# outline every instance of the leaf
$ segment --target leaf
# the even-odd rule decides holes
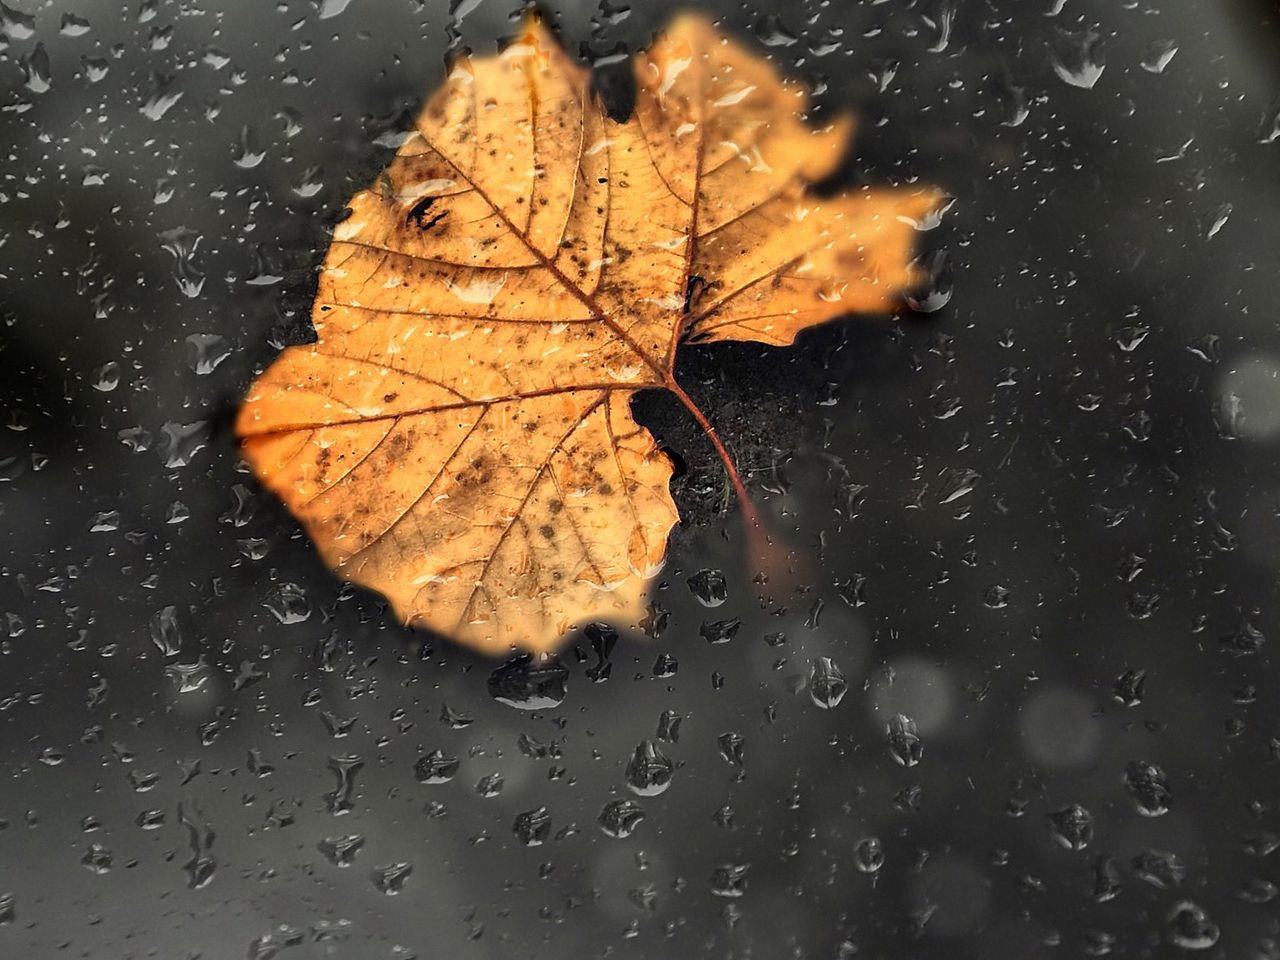
[[[634,64],[637,92],[634,114],[623,123],[611,119],[592,93],[590,72],[569,57],[535,16],[502,54],[457,63],[382,176],[351,199],[350,214],[334,231],[313,309],[316,343],[286,348],[251,388],[236,425],[246,460],[303,524],[326,560],[343,577],[383,593],[401,617],[488,652],[551,649],[570,628],[598,618],[635,622],[678,515],[668,489],[674,467],[630,413],[630,397],[641,389],[670,389],[685,404],[719,452],[747,510],[749,501],[723,442],[671,373],[680,343],[739,339],[786,346],[802,329],[850,312],[887,310],[915,275],[909,265],[914,229],[939,203],[933,190],[865,189],[820,199],[806,187],[834,170],[851,133],[848,120],[817,130],[806,124],[807,92],[698,18],[679,18]]]

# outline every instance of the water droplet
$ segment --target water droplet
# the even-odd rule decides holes
[[[328,767],[336,778],[335,788],[325,796],[328,811],[335,816],[345,815],[354,809],[353,797],[355,789],[355,777],[364,764],[363,758],[353,755],[347,756],[331,756],[328,761]]]
[[[19,58],[18,62],[24,74],[24,86],[33,93],[41,94],[48,91],[51,87],[51,66],[49,57],[43,42],[38,42],[31,53],[23,57]]]
[[[859,841],[855,848],[855,864],[858,870],[864,873],[873,874],[880,870],[884,863],[885,857],[880,840],[874,837],[866,837]]]
[[[1109,901],[1118,896],[1122,888],[1119,871],[1114,858],[1106,854],[1100,854],[1093,863],[1094,880],[1091,895],[1094,901],[1100,903]]]
[[[483,776],[476,784],[475,790],[478,795],[484,798],[494,798],[501,794],[505,784],[505,779],[501,774],[494,773]]]
[[[101,392],[111,392],[117,388],[120,378],[120,364],[115,361],[110,361],[100,366],[94,373],[92,387]]]
[[[202,656],[194,663],[173,663],[166,665],[165,670],[166,675],[174,685],[177,694],[186,694],[199,691],[205,686],[210,676],[210,669]]]
[[[738,617],[725,620],[705,622],[700,626],[700,634],[709,644],[718,645],[730,642],[737,634],[741,626],[741,621]]]
[[[875,61],[870,66],[868,75],[876,86],[879,93],[884,93],[892,83],[897,74],[901,64],[900,60],[891,58]]]
[[[338,837],[327,837],[318,844],[318,849],[330,863],[340,868],[350,867],[365,844],[365,838],[358,834],[350,834]]]
[[[256,129],[250,126],[244,126],[241,131],[236,150],[232,162],[241,169],[251,169],[258,166],[266,156],[266,151],[258,148]]]
[[[255,939],[251,944],[248,953],[249,960],[275,960],[281,951],[289,947],[305,943],[305,932],[297,928],[285,924],[281,924],[271,932]]]
[[[82,857],[80,863],[91,872],[101,875],[111,872],[113,863],[113,853],[106,847],[95,843],[90,846]]]
[[[1131,796],[1139,813],[1148,817],[1158,817],[1167,813],[1172,796],[1166,775],[1160,767],[1152,763],[1141,761],[1132,761],[1126,766],[1124,778],[1125,785]]]
[[[320,20],[335,18],[344,12],[353,0],[322,0],[318,16]]]
[[[746,875],[749,869],[749,864],[726,864],[718,866],[713,870],[711,878],[711,891],[714,895],[727,898],[739,898],[744,895],[747,885],[747,879]]]
[[[920,278],[905,298],[912,309],[919,313],[929,314],[939,311],[949,303],[954,293],[948,254],[946,250],[936,250],[916,258],[912,265],[913,272]]]
[[[100,58],[84,57],[81,61],[81,65],[87,80],[91,83],[96,83],[105,78],[109,71],[109,64],[107,60]]]
[[[60,32],[62,35],[70,37],[79,37],[89,32],[91,24],[88,20],[70,13],[64,13],[61,21]]]
[[[585,674],[593,683],[602,683],[611,676],[613,665],[611,656],[619,638],[618,631],[606,623],[595,622],[587,625],[584,632],[587,639],[596,658],[596,662],[586,669]]]
[[[636,748],[626,768],[625,774],[629,788],[639,796],[657,796],[669,787],[674,771],[674,766],[671,760],[665,756],[652,740],[644,740]]]
[[[56,748],[52,747],[46,747],[41,752],[39,757],[40,762],[48,766],[60,766],[65,759],[65,754]]]
[[[513,823],[513,832],[523,845],[531,847],[543,845],[549,835],[552,823],[551,818],[545,806],[519,813]]]
[[[939,504],[944,505],[955,501],[965,496],[973,491],[982,476],[974,469],[953,467],[946,470],[943,475],[943,484],[938,495]]]
[[[151,621],[150,631],[153,642],[165,657],[177,655],[181,650],[183,640],[177,618],[175,606],[171,605],[165,607],[154,616]]]
[[[1243,881],[1236,895],[1244,902],[1252,904],[1263,904],[1273,902],[1280,894],[1280,886],[1272,882],[1259,877],[1251,877]]]
[[[1255,654],[1265,643],[1265,635],[1249,621],[1243,621],[1238,629],[1220,638],[1219,643],[1224,651],[1237,657]]]
[[[554,656],[538,657],[528,654],[521,654],[514,657],[493,671],[488,678],[488,690],[491,697],[500,703],[520,709],[535,710],[552,708],[560,705],[566,697],[569,672]]]
[[[1168,40],[1154,42],[1147,46],[1142,56],[1141,65],[1144,70],[1154,74],[1161,74],[1172,60],[1178,51],[1178,47],[1175,41]]]
[[[1130,669],[1116,679],[1112,689],[1114,699],[1126,707],[1135,707],[1142,703],[1144,695],[1145,681],[1145,670],[1134,670]]]
[[[196,454],[206,446],[209,432],[209,422],[201,420],[183,424],[175,421],[168,421],[162,425],[159,453],[165,466],[171,469],[177,469],[187,466]]]
[[[394,896],[401,893],[408,878],[413,872],[413,866],[406,862],[397,862],[376,868],[371,876],[374,885],[379,891],[388,896]]]
[[[755,26],[755,34],[762,44],[769,47],[786,47],[791,46],[798,42],[799,38],[777,15],[770,14],[760,17]]]
[[[1003,79],[1001,89],[1008,116],[1000,122],[1004,126],[1011,128],[1016,128],[1022,125],[1030,115],[1029,102],[1025,87],[1016,85],[1012,82],[1012,78],[1006,75]]]
[[[201,239],[200,235],[186,227],[179,227],[161,233],[162,249],[174,259],[175,280],[182,295],[193,299],[199,296],[203,288],[205,277],[195,266],[193,261]]]
[[[317,195],[324,188],[324,180],[323,169],[318,166],[312,166],[303,171],[299,178],[291,187],[291,191],[297,196],[304,199],[308,199]]]
[[[1093,816],[1087,809],[1077,803],[1048,815],[1054,839],[1067,850],[1077,851],[1085,849],[1093,838]]]
[[[447,756],[441,750],[437,749],[420,758],[415,765],[415,775],[419,782],[426,784],[438,784],[447,782],[455,776],[459,768],[459,760],[454,757]]]
[[[1231,203],[1223,203],[1216,208],[1212,215],[1208,218],[1205,230],[1205,239],[1213,239],[1223,228],[1232,214],[1234,208]]]
[[[727,583],[723,572],[717,569],[703,569],[687,579],[687,585],[695,597],[706,607],[713,608],[721,605],[727,600]]]
[[[11,7],[0,0],[0,31],[13,40],[25,40],[34,36],[36,19],[34,15],[28,14]]]
[[[660,715],[656,735],[659,740],[670,743],[675,743],[679,741],[680,728],[683,718],[680,714],[668,709]]]
[[[159,121],[183,97],[183,92],[172,88],[176,78],[156,72],[152,76],[150,90],[139,111],[151,121]]]
[[[521,733],[517,740],[517,747],[523,755],[531,759],[539,760],[551,757],[558,757],[562,754],[559,745],[555,743],[547,744],[526,733]]]
[[[129,771],[127,778],[135,793],[146,793],[154,790],[160,781],[160,773],[153,771],[134,770]]]
[[[991,609],[1001,609],[1008,606],[1011,594],[1008,588],[1001,584],[992,584],[985,589],[983,595],[983,605]]]
[[[721,734],[717,739],[717,744],[721,757],[727,762],[738,767],[744,766],[745,737],[739,733],[732,731]]]
[[[118,430],[117,437],[135,453],[145,452],[150,449],[153,437],[150,431],[140,426],[135,426]]]
[[[1101,45],[1101,36],[1094,31],[1070,32],[1060,30],[1056,39],[1051,45],[1050,56],[1052,68],[1059,78],[1069,85],[1084,89],[1092,89],[1105,71],[1105,58]]]
[[[473,717],[464,712],[456,710],[447,703],[442,704],[440,718],[441,722],[452,729],[462,729],[471,725],[473,721]]]
[[[1220,933],[1219,928],[1202,908],[1190,901],[1179,901],[1171,907],[1166,917],[1172,943],[1184,949],[1193,950],[1202,950],[1212,948],[1218,941]]]
[[[1280,102],[1275,102],[1263,116],[1258,127],[1258,142],[1262,144],[1268,144],[1280,141]]]
[[[224,337],[214,334],[197,333],[185,337],[188,348],[188,366],[199,375],[209,375],[232,353]]]
[[[312,610],[310,601],[302,587],[295,583],[286,581],[278,583],[262,604],[269,610],[281,624],[289,625],[303,622],[309,619]]]
[[[1180,858],[1171,852],[1149,849],[1135,856],[1131,861],[1131,868],[1136,876],[1159,889],[1170,889],[1180,885],[1185,876],[1186,869]]]
[[[597,819],[597,823],[606,835],[618,839],[624,839],[632,834],[646,816],[638,802],[629,798],[619,798],[610,801],[604,805]]]
[[[936,12],[922,16],[924,22],[936,35],[934,41],[926,48],[928,52],[939,53],[946,50],[950,41],[955,13],[955,8],[951,0],[947,0],[936,5]]]
[[[212,853],[215,832],[195,802],[190,800],[183,800],[178,804],[178,822],[187,829],[191,858],[183,865],[188,879],[188,888],[194,890],[207,886],[214,878],[218,864]]]
[[[904,714],[897,714],[886,724],[886,735],[891,754],[898,763],[905,767],[912,767],[918,764],[922,757],[923,745],[914,722]]]
[[[832,709],[840,703],[848,689],[848,683],[839,667],[828,656],[811,659],[808,685],[810,696],[815,705],[823,709]]]

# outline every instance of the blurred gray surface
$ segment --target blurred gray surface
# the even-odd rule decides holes
[[[675,403],[656,395],[638,400],[640,417],[688,466],[674,487],[683,516],[656,599],[670,618],[658,640],[624,628],[605,678],[585,637],[563,653],[569,689],[561,705],[529,713],[490,699],[491,662],[398,627],[375,597],[339,585],[287,514],[239,466],[228,424],[243,388],[283,343],[305,338],[312,279],[333,218],[392,152],[379,144],[440,80],[451,39],[482,52],[512,29],[513,2],[384,0],[109,4],[15,1],[0,18],[0,531],[0,895],[0,956],[122,958],[935,957],[1177,956],[1214,938],[1199,956],[1280,958],[1275,892],[1280,720],[1274,700],[1280,366],[1275,286],[1280,276],[1280,30],[1264,2],[696,3],[820,88],[820,111],[859,114],[859,143],[836,185],[924,180],[945,186],[957,203],[926,244],[947,258],[924,315],[833,323],[786,352],[739,344],[687,350],[678,371],[748,469],[750,486],[796,552],[805,591],[761,611],[717,460]],[[646,46],[667,9],[547,2],[568,48],[595,56]],[[682,716],[677,742],[656,741],[676,769],[661,796],[633,797],[625,766],[667,710]],[[820,710],[806,687],[817,657],[831,657],[849,683],[839,705]],[[1163,816],[1144,816],[1126,779],[1155,764],[1172,792]],[[596,823],[604,805],[632,797],[646,814],[628,839],[607,837]],[[898,713],[910,717],[924,750],[916,767],[897,763],[885,731]],[[725,571],[728,601],[708,610],[685,582],[703,568]],[[434,749],[460,760],[450,783],[420,784],[414,764]],[[544,806],[552,824],[545,844],[525,847],[512,824]],[[708,645],[703,623],[742,619],[730,643]],[[674,677],[652,676],[660,653],[679,659]]]

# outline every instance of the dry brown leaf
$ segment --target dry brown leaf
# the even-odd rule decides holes
[[[914,227],[938,207],[934,191],[872,189],[819,199],[805,188],[834,169],[851,134],[848,121],[820,130],[805,123],[808,92],[698,18],[679,18],[634,64],[638,95],[631,118],[615,123],[591,92],[589,71],[569,57],[535,17],[500,55],[457,63],[382,176],[350,201],[351,214],[335,229],[312,312],[317,342],[288,348],[252,386],[236,425],[246,458],[264,484],[284,501],[340,576],[383,593],[401,617],[485,651],[548,650],[572,627],[597,618],[635,622],[678,515],[668,487],[673,465],[631,416],[630,399],[638,389],[669,389],[689,408],[724,460],[745,507],[749,502],[723,443],[672,374],[676,349],[686,341],[742,340],[785,346],[804,328],[847,313],[886,310],[909,281]]]

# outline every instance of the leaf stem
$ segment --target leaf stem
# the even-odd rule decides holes
[[[668,375],[665,386],[674,393],[698,424],[716,451],[724,466],[730,482],[733,487],[745,519],[750,529],[758,529],[760,525],[760,517],[742,479],[731,454],[708,419],[696,403],[674,378]]]

